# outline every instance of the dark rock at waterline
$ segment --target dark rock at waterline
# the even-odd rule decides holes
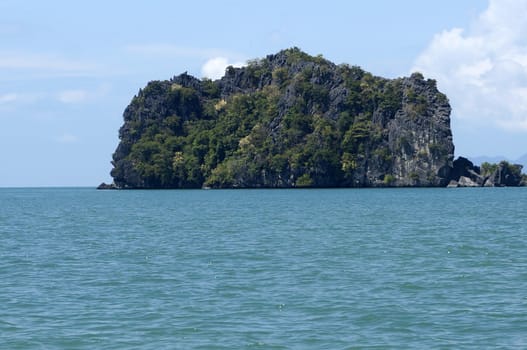
[[[458,182],[459,183],[461,182],[460,187],[465,187],[461,184],[469,185],[471,187],[475,187],[471,185],[481,186],[485,183],[485,178],[479,173],[481,172],[480,167],[476,166],[468,159],[464,157],[458,157],[453,163],[453,167],[450,175],[450,179]],[[461,178],[465,178],[461,181],[460,181]],[[467,181],[468,178],[471,181]]]
[[[103,182],[96,188],[99,190],[114,190],[119,188],[113,183],[109,184],[107,184]]]
[[[521,172],[523,166],[519,164],[511,164],[507,162],[503,161],[498,164],[497,169],[489,176],[488,180],[496,186],[520,186],[525,183],[525,178]]]

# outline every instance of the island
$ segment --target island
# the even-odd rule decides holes
[[[113,155],[112,184],[101,184],[100,188],[135,189],[236,188],[421,187],[494,186],[517,186],[526,182],[521,172],[521,166],[504,162],[484,167],[475,166],[466,158],[454,159],[454,145],[450,122],[451,109],[448,98],[437,89],[436,81],[415,73],[408,77],[389,79],[375,76],[357,66],[333,63],[321,56],[312,56],[297,48],[292,48],[251,61],[241,69],[229,66],[221,80],[199,79],[185,73],[164,81],[151,81],[134,96],[124,112],[124,123],[119,131],[120,142]]]

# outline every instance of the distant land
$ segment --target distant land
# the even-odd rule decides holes
[[[219,80],[198,79],[185,73],[164,81],[152,81],[134,97],[124,113],[124,123],[119,132],[120,142],[113,156],[112,185],[101,184],[100,188],[136,189],[189,188],[283,188],[306,187],[407,187],[516,186],[526,183],[519,166],[503,161],[479,167],[466,158],[454,159],[454,146],[450,122],[451,108],[447,97],[437,89],[435,80],[425,79],[419,72],[403,78],[388,79],[372,75],[359,67],[333,63],[320,56],[311,56],[297,48],[291,48],[250,62],[243,68],[228,67],[224,76]]]

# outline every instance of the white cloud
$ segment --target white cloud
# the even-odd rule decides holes
[[[141,44],[129,45],[125,47],[125,50],[130,53],[148,56],[178,57],[195,57],[204,58],[217,55],[222,55],[226,53],[224,50],[203,48],[199,48],[187,47],[163,43],[155,43],[151,44]]]
[[[69,133],[65,133],[56,138],[56,140],[57,142],[65,144],[69,144],[78,142],[78,137]]]
[[[170,59],[181,58],[188,58],[205,59],[206,61],[201,69],[202,76],[212,79],[217,79],[224,75],[226,67],[230,65],[237,67],[245,65],[243,56],[237,53],[228,51],[223,49],[211,48],[205,48],[187,47],[164,43],[154,43],[150,44],[141,44],[129,45],[124,48],[126,52],[136,55],[140,55],[155,58]]]
[[[60,102],[67,104],[74,104],[87,102],[104,97],[110,92],[111,88],[109,84],[102,84],[97,88],[92,90],[76,89],[64,90],[57,93],[55,97]]]
[[[240,67],[246,64],[240,62],[236,62],[230,63],[228,58],[224,57],[214,57],[205,62],[201,70],[202,76],[207,78],[214,79],[218,79],[222,77],[225,73],[225,69],[229,66]]]
[[[3,104],[16,101],[18,99],[18,95],[14,93],[7,93],[9,94],[0,95],[0,104]]]
[[[17,92],[5,93],[7,94],[0,95],[0,106],[12,106],[16,108],[21,105],[25,105],[32,104],[40,100],[44,99],[46,95],[45,93],[25,92],[21,93]]]
[[[12,52],[0,51],[0,69],[11,70],[15,69],[32,70],[41,70],[61,72],[80,73],[84,73],[95,70],[99,67],[96,64],[68,59],[56,54],[40,53]]]
[[[453,118],[459,118],[475,126],[496,126],[506,130],[527,131],[527,21],[523,20],[527,9],[527,0],[490,0],[488,8],[474,21],[468,29],[455,28],[438,33],[417,59],[411,71],[420,71],[428,77],[437,79],[439,88],[450,98],[453,109]]]
[[[89,94],[87,91],[83,90],[66,90],[58,93],[57,98],[60,102],[67,104],[71,104],[84,102],[89,98]]]
[[[16,106],[26,105],[43,102],[44,101],[57,101],[66,104],[75,104],[91,102],[107,97],[111,91],[111,86],[107,83],[103,83],[97,87],[90,89],[70,89],[52,92],[35,92],[28,91],[20,93],[19,92],[15,92],[0,94],[0,106],[4,105],[5,106],[11,105]]]

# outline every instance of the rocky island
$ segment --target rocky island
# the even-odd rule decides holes
[[[119,132],[120,142],[113,156],[112,184],[101,188],[140,188],[149,189],[184,188],[270,188],[315,187],[392,187],[415,186],[428,187],[501,185],[506,176],[510,184],[519,185],[518,177],[499,175],[510,168],[517,172],[513,165],[501,166],[484,175],[468,160],[454,160],[454,147],[450,123],[451,108],[447,97],[437,89],[436,82],[417,73],[405,78],[389,79],[375,76],[358,67],[345,64],[336,65],[320,56],[311,56],[296,48],[291,48],[252,62],[242,68],[228,67],[220,80],[198,79],[185,73],[165,81],[152,81],[134,97],[124,113],[124,123]]]

